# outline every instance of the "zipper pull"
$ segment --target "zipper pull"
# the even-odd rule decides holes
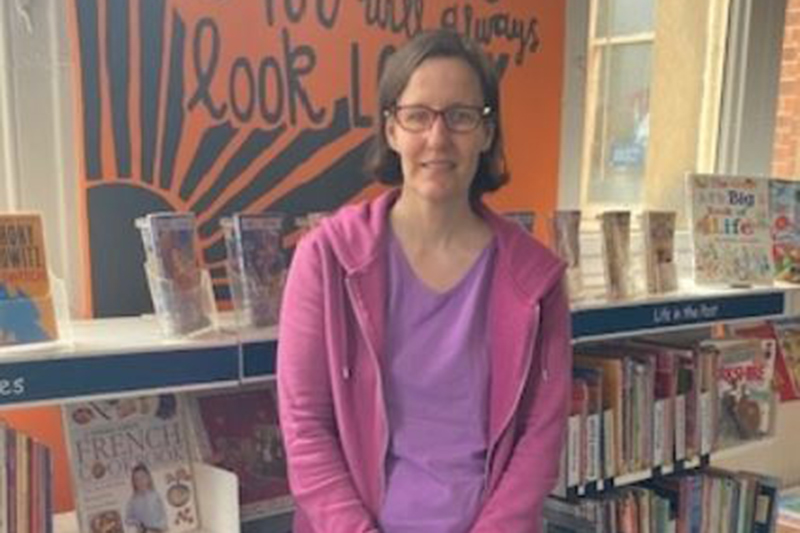
[[[342,376],[344,380],[349,380],[351,374],[349,366],[343,366],[342,369]]]

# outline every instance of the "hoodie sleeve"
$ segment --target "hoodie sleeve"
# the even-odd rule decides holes
[[[541,306],[539,336],[526,389],[516,414],[516,434],[510,458],[495,489],[488,496],[470,533],[539,533],[544,501],[556,484],[559,472],[561,447],[563,446],[571,392],[571,374],[572,362],[570,313],[563,283],[558,283],[543,300]]]
[[[277,379],[278,383],[280,422],[287,453],[290,485],[297,506],[311,523],[314,531],[329,533],[378,533],[374,521],[358,496],[343,457],[337,434],[325,340],[324,287],[321,273],[322,253],[316,240],[309,236],[300,242],[295,252],[284,293],[279,328],[278,360]]]

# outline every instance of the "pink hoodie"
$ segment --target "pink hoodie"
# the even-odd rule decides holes
[[[388,212],[398,193],[393,190],[366,204],[345,207],[302,240],[296,250],[285,291],[279,330],[278,377],[281,423],[289,460],[289,479],[296,502],[294,533],[350,533],[379,532],[375,521],[381,507],[388,434],[381,377],[386,291],[386,252]],[[489,302],[490,370],[489,441],[484,502],[470,533],[538,533],[543,502],[556,482],[569,405],[571,378],[570,315],[562,283],[563,265],[546,248],[530,238],[519,226],[482,207],[482,215],[496,235],[498,244]]]

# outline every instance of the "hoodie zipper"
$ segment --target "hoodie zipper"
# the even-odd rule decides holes
[[[535,304],[535,317],[531,322],[528,329],[528,337],[526,345],[526,353],[527,360],[524,366],[524,372],[516,391],[514,401],[502,425],[496,441],[490,444],[490,448],[488,452],[485,465],[484,486],[484,497],[488,497],[491,465],[496,448],[499,441],[499,436],[503,434],[517,410],[531,371],[531,366],[535,344],[540,332],[541,322],[541,309],[539,304]],[[543,360],[543,368],[542,373],[544,381],[549,379],[546,364]],[[534,323],[537,327],[534,331]]]
[[[380,491],[381,489],[380,501],[383,501],[385,490],[385,464],[388,453],[389,439],[385,399],[383,385],[383,379],[376,350],[369,335],[365,333],[366,345],[372,357],[372,361],[374,366],[378,390],[379,401],[382,408],[383,416],[383,424],[381,454],[382,458],[381,467],[379,473]],[[359,293],[348,277],[345,281],[345,283],[352,300],[355,302],[357,307],[355,315],[361,329],[365,332],[369,331],[364,322],[366,311]],[[345,361],[343,365],[342,372],[343,378],[346,380],[350,378],[351,372],[349,361],[350,356],[349,351],[345,354]]]

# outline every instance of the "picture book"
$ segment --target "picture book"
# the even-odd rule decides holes
[[[689,174],[688,179],[691,229],[693,248],[695,282],[699,284],[745,286],[756,285],[770,285],[773,280],[772,243],[770,232],[769,195],[768,180],[750,177],[706,174]]]
[[[530,210],[519,210],[517,211],[511,211],[503,213],[505,217],[519,224],[527,232],[531,234],[534,232],[536,217],[535,212]]]
[[[65,436],[72,469],[73,489],[81,532],[88,533],[190,532],[200,528],[200,520],[185,423],[183,401],[174,393],[112,400],[79,402],[63,406]]]
[[[566,277],[568,294],[573,301],[580,298],[583,290],[582,281],[580,235],[581,211],[577,210],[554,211],[551,225],[552,239],[552,245],[556,253],[567,264]]]
[[[605,270],[606,295],[609,300],[621,300],[626,299],[632,295],[629,276],[630,266],[630,211],[608,211],[601,214],[602,246]]]
[[[195,246],[195,222],[194,215],[190,213],[180,213],[163,212],[149,214],[145,217],[137,220],[137,226],[141,229],[144,248],[146,253],[146,267],[154,308],[168,335],[184,335],[208,328],[212,325],[210,315],[213,304],[213,295],[208,302],[209,296],[204,286]]]
[[[190,399],[190,420],[196,451],[203,462],[234,472],[239,478],[241,517],[245,521],[286,512],[293,508],[287,477],[286,462],[278,420],[276,391],[274,381],[263,385],[227,390],[196,393]]]
[[[773,340],[763,339],[720,339],[701,342],[701,353],[716,353],[718,357],[717,378],[717,406],[716,443],[718,447],[724,449],[741,443],[766,437],[773,433],[776,412],[775,397],[772,384],[776,354],[776,345]]]
[[[644,238],[645,269],[647,292],[651,294],[665,293],[674,291],[678,289],[675,255],[675,241],[676,213],[672,211],[644,211],[641,218],[642,230]]]
[[[280,306],[288,265],[288,258],[282,242],[285,231],[285,216],[278,213],[266,213],[264,214],[236,214],[230,219],[223,220],[227,252],[226,265],[239,326],[247,328],[256,328],[276,325],[278,321]]]
[[[55,340],[58,336],[57,324],[48,273],[42,216],[31,212],[30,214],[0,214],[0,347],[19,344]]]
[[[775,272],[775,279],[796,283],[800,282],[800,183],[794,181],[775,179],[769,179],[770,218]]]
[[[777,367],[779,374],[775,377],[779,379],[777,384],[782,400],[786,401],[800,398],[800,320],[795,316],[780,320],[776,320],[771,322],[779,349]]]

